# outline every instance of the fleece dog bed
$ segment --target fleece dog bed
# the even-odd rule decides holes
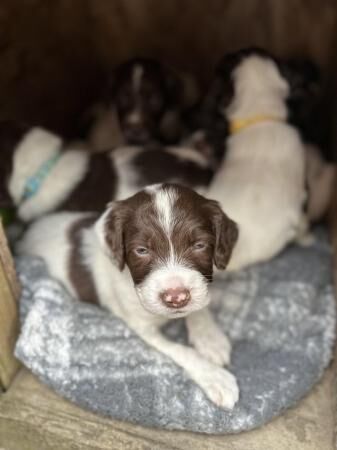
[[[118,319],[100,308],[72,300],[60,284],[49,277],[42,260],[23,257],[16,262],[23,288],[21,303],[22,329],[16,348],[16,356],[44,382],[68,399],[91,410],[108,416],[149,426],[218,434],[246,430],[262,425],[304,396],[319,379],[331,356],[334,337],[335,313],[331,267],[331,251],[323,231],[318,231],[316,243],[307,248],[292,246],[272,261],[256,266],[214,282],[212,289],[213,300],[212,309],[219,324],[232,340],[233,349],[231,370],[237,377],[240,388],[240,400],[232,411],[220,409],[210,402],[199,388],[167,357],[150,348]],[[185,342],[185,332],[183,322],[174,321],[164,330],[171,338]]]

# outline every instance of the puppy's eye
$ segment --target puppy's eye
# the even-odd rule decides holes
[[[139,246],[141,247],[138,247],[134,250],[138,257],[139,256],[141,257],[149,255],[149,250],[145,247]]]
[[[206,243],[200,241],[195,243],[194,242],[193,249],[193,250],[197,251],[201,251],[206,249]]]

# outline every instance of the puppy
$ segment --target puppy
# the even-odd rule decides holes
[[[102,104],[96,106],[96,110],[92,111],[91,118],[86,126],[89,130],[88,135],[89,144],[95,150],[102,150],[126,144],[133,145],[143,145],[154,140],[170,143],[176,142],[182,133],[181,110],[197,100],[198,88],[194,80],[186,74],[178,74],[157,61],[149,58],[134,58],[116,68],[109,82],[109,87],[105,93]]]
[[[326,139],[324,127],[321,119],[322,83],[318,67],[312,61],[305,59],[289,59],[278,63],[278,67],[291,86],[291,95],[287,97],[287,121],[299,130],[304,141],[309,142],[321,147]],[[225,156],[226,148],[226,141],[230,134],[229,123],[227,116],[223,114],[222,110],[231,100],[233,96],[233,83],[222,72],[218,71],[197,105],[185,112],[184,119],[190,132],[198,136],[204,136],[201,151],[206,148],[216,167],[220,164]],[[241,51],[234,55],[230,55],[226,58],[227,62],[227,73],[231,72],[236,60],[245,54],[254,53],[267,55],[262,49],[252,48]]]
[[[111,199],[123,199],[133,194],[146,185],[161,182],[177,182],[197,189],[201,193],[210,182],[213,172],[211,165],[207,158],[191,147],[166,147],[156,146],[134,147],[122,147],[117,150],[99,153],[91,153],[83,143],[65,144],[60,137],[41,128],[31,128],[8,122],[0,123],[0,152],[2,156],[0,170],[0,204],[14,205],[19,219],[28,222],[46,213],[57,210],[80,211],[101,211]]]
[[[213,263],[220,269],[225,269],[238,236],[236,224],[225,215],[217,202],[204,198],[191,190],[177,185],[159,185],[150,186],[126,200],[110,203],[104,214],[97,218],[94,214],[66,213],[55,214],[41,219],[31,226],[18,248],[19,253],[41,256],[46,262],[51,275],[59,279],[76,298],[88,301],[96,301],[122,319],[147,343],[168,356],[184,369],[214,403],[221,407],[232,408],[238,399],[238,389],[235,378],[221,366],[230,362],[230,343],[215,324],[207,308],[210,301],[208,285],[212,280]],[[161,334],[160,328],[167,320],[185,317],[190,342],[194,348],[187,347],[168,340]]]
[[[305,149],[297,129],[287,123],[288,110],[287,105],[292,94],[291,85],[283,74],[280,64],[263,51],[248,50],[224,57],[217,70],[218,84],[222,79],[221,112],[224,119],[228,121],[230,134],[226,144],[226,156],[207,193],[210,198],[214,198],[224,205],[229,214],[238,224],[240,231],[240,236],[228,269],[237,270],[249,265],[270,259],[283,249],[290,241],[302,238],[308,227],[307,219],[303,212],[303,207],[306,199],[305,178],[305,170],[306,160]]]

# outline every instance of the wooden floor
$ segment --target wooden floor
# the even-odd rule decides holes
[[[19,372],[9,390],[0,396],[0,449],[11,450],[150,450],[188,449],[200,450],[335,450],[334,427],[335,423],[336,375],[337,364],[335,362],[326,372],[323,379],[300,404],[264,427],[254,431],[233,435],[215,437],[184,432],[172,432],[149,429],[104,418],[85,411],[61,398],[42,384],[24,368]]]

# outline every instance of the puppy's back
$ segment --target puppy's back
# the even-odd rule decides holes
[[[42,258],[46,262],[50,275],[63,282],[63,283],[73,296],[78,297],[70,278],[69,263],[73,249],[72,243],[70,239],[70,231],[79,220],[93,216],[89,213],[83,213],[63,212],[49,215],[42,218],[37,221],[28,229],[23,238],[18,244],[16,248],[17,253],[22,254],[26,254]]]
[[[219,171],[215,176],[207,195],[219,201],[226,212],[238,223],[240,232],[239,239],[227,270],[237,270],[250,264],[269,259],[279,252],[285,245],[295,238],[300,228],[303,215],[302,209],[305,199],[305,162],[304,147],[296,130],[286,124],[273,122],[255,126],[232,136],[229,142],[226,159]]]

